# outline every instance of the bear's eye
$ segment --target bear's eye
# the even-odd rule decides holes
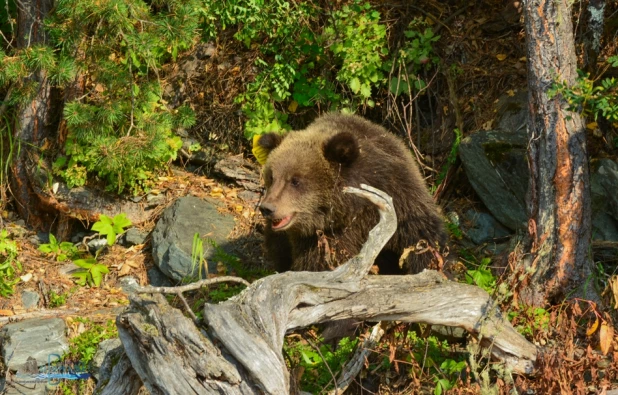
[[[295,188],[300,186],[300,179],[297,177],[292,177],[290,181],[290,184]]]

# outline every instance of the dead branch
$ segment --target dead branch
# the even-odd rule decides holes
[[[350,318],[370,321],[393,320],[463,327],[484,345],[490,345],[492,355],[514,373],[531,373],[537,349],[512,328],[485,291],[475,286],[450,282],[437,272],[430,271],[408,276],[367,276],[370,267],[383,247],[395,232],[396,219],[390,196],[364,185],[361,189],[350,188],[346,191],[366,197],[380,208],[381,221],[370,233],[368,240],[358,255],[332,272],[290,272],[269,276],[256,281],[239,295],[225,302],[204,307],[204,318],[207,328],[200,330],[176,309],[171,308],[160,294],[131,297],[131,309],[118,317],[117,324],[123,345],[133,368],[151,393],[168,393],[283,394],[290,392],[290,378],[281,352],[286,331],[317,323]]]

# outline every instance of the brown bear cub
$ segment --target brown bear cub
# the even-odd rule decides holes
[[[319,118],[304,130],[281,135],[274,133],[264,134],[257,143],[269,152],[264,171],[266,191],[260,210],[266,219],[265,240],[265,253],[279,271],[317,271],[328,270],[342,263],[359,252],[369,233],[379,220],[378,208],[363,198],[342,192],[344,186],[357,187],[363,183],[387,192],[393,199],[398,221],[397,231],[375,261],[381,274],[419,273],[432,261],[433,253],[409,254],[403,268],[399,268],[399,259],[405,248],[416,245],[419,240],[426,240],[432,245],[444,246],[446,239],[443,221],[425,185],[414,158],[403,142],[380,126],[354,115],[329,114]]]

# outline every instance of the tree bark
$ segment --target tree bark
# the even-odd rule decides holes
[[[37,70],[26,83],[36,84],[35,95],[28,103],[22,105],[18,108],[16,120],[14,125],[13,136],[18,152],[12,164],[11,191],[17,202],[16,206],[19,213],[25,221],[39,228],[45,221],[45,213],[39,209],[40,205],[36,196],[29,183],[31,168],[37,166],[38,152],[43,141],[50,135],[52,96],[51,85],[47,78],[46,70]],[[17,48],[26,49],[36,45],[44,45],[46,41],[46,35],[43,24],[43,20],[51,10],[54,4],[54,0],[26,0],[19,3],[17,27]]]
[[[573,84],[577,76],[576,68],[577,64],[571,18],[571,2],[567,0],[527,0],[524,6],[525,23],[528,53],[530,114],[528,127],[530,179],[528,195],[529,230],[532,258],[527,264],[531,277],[522,294],[527,303],[541,305],[552,299],[557,300],[568,296],[579,287],[586,288],[584,284],[591,273],[592,263],[589,253],[591,233],[591,209],[588,159],[584,123],[580,115],[566,110],[567,104],[560,94],[549,99],[548,92],[556,78]]]
[[[379,205],[381,221],[372,231],[360,254],[332,272],[289,272],[273,275],[256,281],[235,298],[216,305],[207,305],[204,309],[204,320],[208,328],[201,331],[179,311],[170,307],[162,295],[131,297],[131,309],[117,318],[117,325],[122,343],[133,368],[152,394],[167,393],[284,394],[292,390],[286,364],[281,352],[286,331],[326,321],[354,318],[361,320],[396,320],[463,327],[479,340],[481,345],[489,347],[494,358],[503,361],[508,369],[517,373],[531,373],[537,349],[518,333],[502,315],[486,292],[477,287],[448,281],[439,273],[432,271],[406,276],[366,276],[378,254],[394,233],[396,220],[391,198],[379,191],[366,187],[364,196]],[[111,380],[109,388],[119,388]],[[106,387],[102,393],[112,394]],[[141,289],[140,294],[153,289]],[[117,368],[126,371],[126,365]]]

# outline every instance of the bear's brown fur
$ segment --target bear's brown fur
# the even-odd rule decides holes
[[[321,117],[304,130],[289,133],[283,136],[273,133],[264,134],[257,144],[270,151],[264,169],[266,193],[260,208],[266,219],[265,244],[266,254],[278,271],[293,270],[327,270],[342,263],[359,252],[369,233],[379,219],[377,208],[363,198],[341,192],[344,186],[358,187],[362,182],[384,191],[392,196],[398,220],[398,229],[376,261],[381,274],[402,273],[398,261],[405,248],[416,245],[420,239],[443,246],[446,240],[443,222],[438,209],[427,190],[414,158],[403,142],[380,126],[355,115],[330,114]],[[417,273],[429,264],[433,256],[430,252],[423,254],[409,254],[403,272]]]

